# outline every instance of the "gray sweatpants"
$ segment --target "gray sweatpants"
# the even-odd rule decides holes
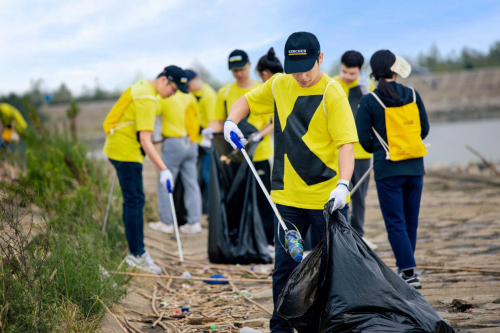
[[[351,197],[351,212],[350,223],[353,228],[360,236],[364,236],[363,224],[364,226],[365,208],[365,199],[369,183],[369,176],[359,187],[355,193]],[[370,167],[371,163],[371,159],[355,159],[355,165],[353,175],[351,180],[354,187],[357,183]]]
[[[162,148],[162,158],[164,162],[171,171],[175,181],[180,174],[184,189],[184,203],[187,210],[187,222],[190,223],[200,222],[202,211],[202,201],[200,188],[198,182],[197,160],[198,158],[198,145],[190,143],[188,139],[174,138],[169,138],[164,140]],[[171,207],[168,192],[158,181],[158,198],[160,219],[167,224],[173,224],[173,220]]]

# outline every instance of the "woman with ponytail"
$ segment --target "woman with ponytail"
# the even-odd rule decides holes
[[[388,234],[389,241],[394,253],[399,274],[406,282],[417,289],[422,287],[415,271],[416,265],[414,254],[416,248],[418,220],[423,183],[424,169],[423,155],[427,154],[422,140],[429,134],[429,124],[424,104],[416,90],[395,82],[398,76],[405,78],[409,76],[412,68],[404,59],[387,50],[381,50],[372,55],[370,62],[373,78],[379,86],[371,93],[362,97],[356,116],[356,124],[360,143],[366,151],[374,154],[373,164],[379,201]]]
[[[269,79],[274,75],[278,73],[283,73],[283,68],[281,63],[278,58],[277,58],[273,47],[271,47],[266,55],[262,56],[259,60],[256,69],[259,75],[263,82],[265,82]]]

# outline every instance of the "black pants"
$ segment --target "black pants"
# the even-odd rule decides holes
[[[267,240],[269,245],[274,245],[274,213],[265,195],[258,185],[257,194],[257,202]],[[271,170],[269,160],[264,160],[266,161],[254,162],[255,167],[268,193],[270,193],[271,187]]]
[[[123,205],[123,220],[130,253],[134,255],[142,255],[145,251],[144,247],[143,226],[144,221],[143,214],[143,210],[145,203],[145,197],[143,187],[143,180],[142,176],[143,164],[135,162],[123,162],[110,159],[110,161],[116,169],[124,200]]]
[[[350,223],[353,228],[359,235],[363,237],[364,233],[363,227],[364,225],[365,209],[365,199],[369,183],[369,176],[359,187],[355,193],[351,197],[351,210]],[[371,163],[371,159],[355,159],[355,165],[352,180],[353,186],[355,186],[361,178],[367,171],[370,167]]]

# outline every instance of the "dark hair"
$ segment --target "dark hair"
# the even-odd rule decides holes
[[[396,56],[392,52],[388,50],[379,50],[373,54],[370,60],[370,65],[372,69],[372,73],[371,75],[378,83],[378,92],[383,96],[394,100],[399,101],[400,99],[399,95],[394,91],[390,85],[385,79],[389,79],[393,77],[394,73],[391,69],[396,60]]]
[[[357,67],[360,69],[362,68],[364,62],[364,58],[362,54],[360,52],[351,50],[344,53],[341,58],[341,63],[350,68]]]
[[[281,63],[278,58],[277,58],[274,50],[272,46],[266,55],[265,55],[260,58],[256,67],[257,72],[262,72],[266,70],[272,73],[273,75],[277,73],[283,73],[283,68]]]

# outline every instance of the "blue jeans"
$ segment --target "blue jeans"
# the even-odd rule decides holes
[[[415,268],[416,264],[414,254],[416,246],[417,236],[418,221],[421,197],[423,186],[423,176],[395,176],[388,178],[376,181],[378,196],[390,243],[396,259],[396,263],[399,272],[406,270]]]
[[[203,157],[202,164],[202,171],[201,171],[204,188],[205,196],[203,204],[203,212],[208,214],[209,212],[209,192],[210,170],[210,153],[206,152]]]
[[[296,226],[300,233],[303,239],[306,237],[310,225],[313,231],[319,239],[323,238],[326,222],[323,214],[323,210],[318,210],[304,209],[281,205],[276,205],[280,214],[285,221],[292,223]],[[275,237],[276,241],[275,252],[275,266],[273,276],[273,302],[276,307],[278,297],[282,290],[285,286],[290,275],[298,264],[293,259],[280,244],[285,244],[284,236],[284,232],[275,216],[274,226],[275,224]],[[270,321],[270,326],[271,332],[293,332],[293,328],[282,318],[276,314],[276,309],[274,309],[273,315]],[[346,206],[340,212],[347,218],[348,207]],[[279,228],[279,242],[278,239],[278,227]],[[290,227],[288,223],[287,226]]]
[[[145,197],[143,187],[142,171],[143,167],[141,163],[133,162],[123,162],[110,159],[110,161],[116,169],[124,200],[123,205],[123,220],[130,253],[134,255],[141,255],[145,252],[144,247],[143,224],[144,224],[143,211],[145,203]]]

